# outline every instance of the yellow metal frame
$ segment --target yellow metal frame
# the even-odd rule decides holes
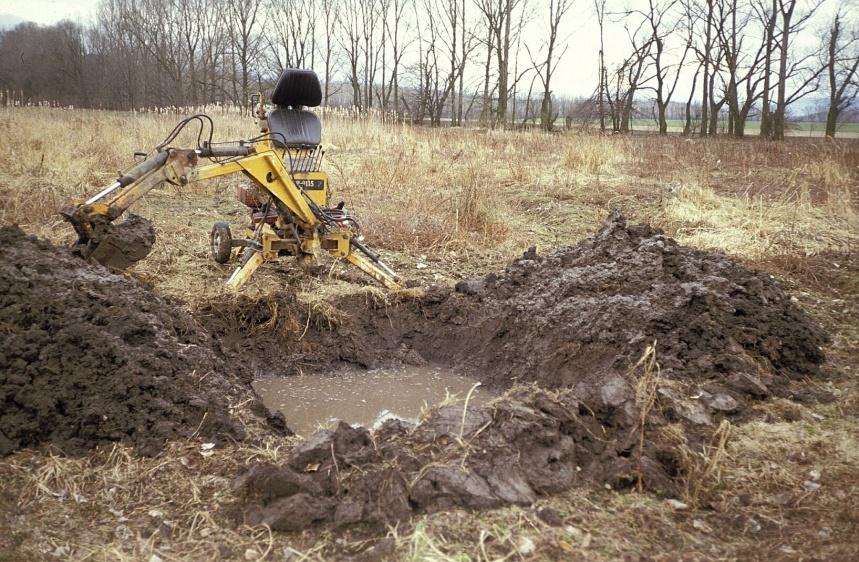
[[[318,222],[310,207],[293,181],[288,170],[284,167],[284,161],[270,141],[261,141],[255,154],[221,164],[215,163],[200,167],[193,170],[188,178],[190,182],[205,180],[238,172],[242,172],[256,180],[258,184],[268,191],[276,198],[288,206],[298,222],[305,228],[312,228]],[[316,203],[323,205],[327,203],[323,201]]]
[[[398,279],[385,265],[352,251],[352,232],[348,230],[326,232],[320,237],[320,223],[307,199],[320,206],[327,206],[328,176],[323,172],[290,172],[285,165],[288,160],[299,157],[298,150],[286,155],[290,149],[277,149],[270,140],[263,140],[254,144],[247,155],[232,158],[224,162],[198,166],[199,150],[171,149],[163,166],[155,168],[127,185],[116,194],[91,204],[82,204],[66,215],[83,236],[92,236],[95,225],[116,219],[131,205],[152,189],[164,182],[182,185],[242,172],[289,209],[302,233],[296,251],[297,257],[315,262],[320,251],[326,251],[333,256],[346,259],[389,288],[399,288]],[[253,232],[253,247],[245,248],[242,263],[232,274],[227,283],[229,287],[240,288],[264,262],[277,257],[284,246],[289,246],[290,241],[281,239],[269,225],[262,222],[258,227],[260,232]],[[310,180],[321,180],[324,188],[307,192],[295,183]]]

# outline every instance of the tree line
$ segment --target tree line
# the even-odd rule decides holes
[[[269,87],[284,67],[316,68],[322,81],[324,106],[349,106],[360,112],[378,110],[419,123],[458,126],[471,119],[494,128],[530,121],[551,130],[559,115],[583,114],[603,131],[628,132],[635,116],[652,117],[660,133],[667,134],[669,117],[680,113],[684,134],[713,135],[721,129],[743,138],[748,120],[759,119],[762,137],[784,139],[790,107],[807,96],[826,97],[826,135],[835,136],[839,119],[859,95],[859,9],[835,0],[559,0],[131,0],[101,0],[94,20],[85,25],[64,21],[50,27],[26,23],[0,33],[0,90],[8,99],[51,100],[58,104],[111,109],[135,109],[153,106],[195,106],[217,103],[247,106],[251,93]],[[587,16],[599,29],[593,94],[583,103],[573,104],[554,93],[557,72],[581,62],[568,56],[571,20]],[[607,60],[606,40],[626,53],[617,60]]]

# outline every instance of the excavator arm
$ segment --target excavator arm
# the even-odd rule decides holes
[[[312,258],[321,250],[352,263],[389,288],[399,288],[398,277],[379,257],[377,253],[365,246],[357,234],[337,227],[324,212],[296,183],[284,164],[283,155],[275,151],[270,141],[262,141],[255,144],[240,144],[228,146],[204,146],[196,149],[164,149],[129,170],[113,183],[85,201],[63,207],[61,213],[78,234],[77,250],[84,257],[116,269],[124,269],[148,255],[155,238],[134,232],[129,236],[120,232],[125,223],[113,223],[132,205],[156,187],[165,183],[179,186],[220,176],[242,173],[253,178],[269,195],[266,213],[272,204],[289,218],[292,231],[305,233],[290,239],[281,238],[264,219],[256,226],[251,237],[235,244],[243,248],[240,264],[228,280],[228,285],[238,289],[262,263],[285,252]],[[199,166],[200,158],[214,159],[211,164]]]

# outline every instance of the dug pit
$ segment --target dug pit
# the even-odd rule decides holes
[[[247,522],[291,531],[315,524],[386,526],[417,513],[460,507],[479,508],[532,503],[538,496],[586,483],[622,488],[634,486],[664,494],[677,494],[684,474],[699,451],[724,437],[731,424],[748,418],[755,403],[772,395],[804,400],[827,399],[826,393],[811,391],[805,380],[819,373],[827,336],[816,322],[799,309],[771,275],[747,267],[725,255],[682,247],[662,232],[646,225],[630,225],[615,211],[594,237],[542,256],[530,250],[503,271],[458,283],[455,288],[432,287],[421,293],[373,300],[361,294],[336,301],[336,321],[304,321],[304,344],[283,364],[313,364],[322,371],[345,361],[369,369],[424,360],[466,372],[496,391],[513,390],[476,411],[450,404],[437,409],[417,425],[390,420],[374,433],[344,424],[317,433],[291,451],[286,462],[252,465],[235,481]],[[264,314],[266,324],[277,324],[276,319]]]
[[[365,297],[347,297],[335,303],[342,321],[331,328],[323,323],[314,324],[304,340],[318,345],[301,351],[302,362],[323,365],[346,361],[370,368],[415,357],[462,370],[498,390],[533,382],[550,389],[573,388],[581,398],[622,402],[631,396],[623,379],[649,345],[656,345],[661,377],[701,388],[704,397],[726,393],[742,403],[774,394],[787,397],[808,392],[801,379],[817,375],[824,358],[822,347],[829,339],[821,327],[792,301],[773,277],[722,254],[683,247],[661,231],[645,225],[627,225],[624,217],[615,211],[594,237],[540,256],[532,249],[509,264],[505,270],[457,283],[456,287],[429,287],[420,297],[368,302]]]

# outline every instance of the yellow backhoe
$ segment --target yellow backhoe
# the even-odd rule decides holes
[[[113,183],[88,199],[63,207],[62,214],[73,226],[78,235],[77,249],[82,256],[116,269],[123,269],[147,255],[152,243],[130,244],[121,238],[116,220],[134,203],[150,191],[165,182],[176,186],[232,174],[242,174],[248,179],[238,187],[238,197],[249,209],[250,221],[241,238],[234,237],[227,222],[217,222],[212,229],[210,240],[213,259],[226,264],[235,252],[238,256],[238,265],[226,283],[237,289],[266,261],[286,254],[315,264],[322,253],[347,260],[389,288],[399,288],[399,278],[380,258],[379,254],[363,243],[358,220],[340,205],[328,207],[329,177],[320,167],[324,152],[321,147],[321,124],[317,115],[305,108],[320,106],[322,94],[319,79],[312,70],[286,69],[279,78],[271,97],[274,108],[267,111],[261,93],[254,101],[261,134],[251,139],[224,143],[212,143],[213,121],[206,114],[196,114],[182,120],[152,154],[129,170]],[[169,146],[184,128],[195,121],[200,126],[196,148],[178,148]],[[201,166],[200,159],[206,159],[210,162]],[[208,129],[208,141],[202,139]]]

